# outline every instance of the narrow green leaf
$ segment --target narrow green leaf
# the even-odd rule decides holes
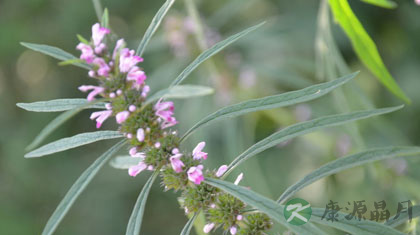
[[[118,169],[127,169],[132,166],[135,165],[137,165],[143,159],[139,158],[135,158],[130,156],[117,156],[110,161],[110,165],[115,168]]]
[[[157,92],[151,96],[146,100],[145,105],[149,104],[161,98],[181,99],[185,99],[193,97],[211,95],[214,91],[212,88],[204,86],[196,85],[180,85],[164,89]]]
[[[366,163],[396,157],[412,155],[420,154],[420,147],[385,147],[365,151],[348,156],[337,159],[324,165],[307,175],[301,180],[286,189],[283,194],[279,197],[278,202],[283,203],[297,192],[303,188],[322,178],[333,174],[353,167],[362,165]]]
[[[336,228],[340,230],[348,232],[352,234],[375,235],[379,234],[384,235],[402,235],[402,233],[397,231],[390,227],[382,224],[366,220],[359,221],[355,219],[351,220],[344,219],[345,214],[338,211],[339,215],[338,221],[332,222],[322,218],[325,209],[319,208],[312,208],[312,214],[309,223],[299,226],[293,226],[286,222],[283,211],[284,211],[284,206],[276,203],[274,201],[243,187],[235,185],[231,183],[215,179],[207,178],[205,182],[226,192],[236,197],[247,204],[262,212],[267,214],[271,218],[299,234],[325,234],[320,230],[313,229],[317,227],[309,225],[313,222]]]
[[[385,66],[380,56],[376,46],[359,21],[349,5],[347,0],[328,0],[335,18],[341,26],[349,38],[355,51],[359,58],[379,80],[387,88],[395,95],[409,104],[410,100],[405,94],[395,81],[394,79]]]
[[[123,135],[117,131],[97,131],[95,132],[91,132],[79,134],[74,136],[65,138],[52,142],[41,147],[26,154],[25,158],[39,157],[59,152],[74,148],[85,145],[102,140],[112,139],[119,138],[123,137]]]
[[[188,221],[185,225],[183,229],[180,234],[181,235],[189,235],[192,228],[195,220],[198,214],[196,212]]]
[[[393,9],[397,7],[397,4],[395,2],[388,0],[360,0],[363,2],[377,6],[390,9]]]
[[[101,22],[101,26],[107,28],[109,28],[109,15],[108,10],[109,9],[105,8],[103,13],[102,15]]]
[[[48,221],[41,235],[48,235],[53,234],[58,225],[71,207],[77,198],[90,182],[97,173],[110,158],[124,145],[125,141],[121,141],[112,147],[101,156],[95,160],[93,164],[86,169],[73,185],[67,193],[63,199],[57,207],[52,215]]]
[[[401,213],[397,219],[394,219],[396,215],[391,216],[389,221],[385,222],[385,225],[389,226],[394,228],[404,223],[409,222],[409,218],[408,213]],[[410,219],[413,219],[417,217],[420,217],[420,205],[416,205],[412,207],[412,218]]]
[[[268,109],[278,108],[312,100],[322,96],[328,93],[338,87],[346,83],[357,75],[359,73],[357,72],[342,77],[332,81],[311,86],[300,90],[288,92],[287,93],[250,100],[229,106],[223,108],[209,115],[198,122],[184,134],[181,140],[185,139],[188,136],[194,131],[200,127],[207,125],[214,121],[226,118],[230,118],[252,112]]]
[[[126,235],[139,235],[141,227],[144,211],[148,195],[153,184],[159,173],[157,169],[153,174],[148,180],[144,186],[138,198],[134,207],[127,226]]]
[[[65,61],[69,60],[78,59],[78,58],[71,54],[59,48],[51,46],[40,44],[29,43],[21,42],[21,45],[33,50],[50,56],[55,58],[59,60]],[[74,63],[74,65],[83,68],[87,69],[91,69],[91,67],[85,63]]]
[[[287,127],[279,131],[260,141],[249,148],[244,152],[232,161],[228,168],[228,170],[225,174],[225,176],[233,170],[233,169],[246,160],[267,149],[275,146],[282,142],[298,136],[312,132],[318,130],[322,128],[335,126],[358,120],[367,118],[383,114],[392,112],[402,108],[404,106],[397,106],[395,107],[387,108],[353,112],[345,114],[332,115],[315,119],[308,121],[295,124]]]
[[[71,60],[67,60],[59,62],[58,65],[60,66],[75,65],[77,63],[83,63],[83,60],[79,59],[69,59]]]
[[[338,217],[338,221],[331,222],[326,220],[326,218],[322,218],[326,208],[312,208],[312,215],[310,221],[320,224],[328,226],[347,232],[351,234],[376,235],[380,234],[383,235],[404,235],[404,233],[398,231],[389,226],[379,223],[367,220],[363,220],[359,221],[358,219],[354,218],[350,220],[346,219],[347,213],[337,212]]]
[[[90,106],[89,103],[86,99],[72,98],[70,99],[60,99],[45,101],[41,101],[30,103],[17,103],[16,105],[19,107],[28,111],[39,112],[58,112],[65,111],[73,109],[78,108],[81,106],[85,107],[85,109],[91,108],[98,109],[105,109],[105,105],[103,102],[97,103],[99,102],[93,102]]]
[[[271,218],[294,232],[298,234],[306,235],[317,234],[324,235],[325,233],[318,229],[314,229],[314,226],[310,226],[310,222],[300,226],[295,226],[290,224],[285,220],[284,213],[284,206],[278,204],[273,201],[246,188],[227,182],[215,179],[209,178],[205,180],[206,183],[218,188],[234,196],[239,199],[245,203],[266,214]]]
[[[184,69],[178,77],[174,80],[170,86],[171,87],[175,86],[179,84],[194,70],[202,63],[232,43],[236,41],[247,34],[263,25],[266,22],[263,22],[259,24],[251,27],[226,39],[222,41],[217,43],[202,53],[189,65]]]
[[[99,102],[104,101],[102,100],[95,100],[95,101],[88,103],[82,105],[78,107],[63,113],[58,116],[45,127],[25,150],[29,151],[39,146],[40,143],[47,137],[56,129],[66,121],[68,120],[84,109],[92,105],[92,106]]]
[[[167,0],[158,11],[152,20],[152,21],[145,33],[137,49],[136,54],[141,57],[145,49],[151,38],[157,29],[168,11],[175,1],[176,0]]]
[[[81,35],[79,34],[77,34],[77,37],[79,41],[85,44],[89,44],[90,42]]]

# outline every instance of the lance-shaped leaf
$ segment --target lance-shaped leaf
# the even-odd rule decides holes
[[[151,96],[146,100],[145,105],[149,104],[161,98],[182,99],[183,99],[200,96],[204,96],[212,94],[214,91],[212,88],[204,86],[196,85],[179,85],[177,86],[168,88],[161,90],[157,92]]]
[[[45,127],[44,128],[32,142],[26,149],[26,151],[29,151],[39,146],[40,143],[47,137],[56,129],[66,121],[68,120],[84,109],[96,105],[96,103],[100,102],[102,100],[95,100],[95,101],[88,103],[83,104],[73,109],[67,111],[63,113],[58,116]]]
[[[59,48],[51,46],[40,44],[29,43],[21,42],[21,46],[22,45],[28,48],[42,53],[63,61],[77,60],[78,58],[71,54]],[[85,63],[77,62],[73,65],[83,68],[87,69],[91,69],[91,67]]]
[[[244,36],[264,24],[265,22],[259,24],[249,28],[226,39],[222,41],[217,43],[202,53],[189,65],[184,69],[178,77],[174,80],[170,86],[171,87],[175,86],[179,84],[194,70],[202,63],[223,49],[240,38]]]
[[[121,141],[112,147],[101,156],[95,160],[93,164],[83,172],[67,193],[54,212],[48,221],[41,235],[49,235],[53,233],[65,215],[73,204],[77,198],[90,182],[97,173],[112,156],[124,145],[125,141]]]
[[[147,199],[150,189],[153,184],[159,173],[159,172],[160,171],[156,170],[143,187],[143,188],[138,198],[134,207],[127,226],[126,235],[139,235],[141,227],[144,212]]]
[[[386,223],[385,221],[385,225],[390,226],[395,228],[396,227],[404,223],[409,222],[410,219],[413,219],[417,217],[420,217],[420,205],[416,205],[411,208],[412,211],[411,218],[410,218],[408,213],[400,213],[397,218],[394,218],[398,215],[395,215],[391,216],[389,220]]]
[[[310,225],[311,221],[317,223],[336,228],[343,231],[353,234],[374,235],[380,234],[383,235],[402,235],[403,233],[399,232],[388,226],[374,222],[365,220],[359,221],[355,219],[351,220],[344,219],[345,214],[338,212],[340,216],[337,221],[332,222],[322,218],[325,209],[319,208],[312,208],[312,214],[308,223],[300,226],[293,226],[286,222],[283,212],[285,206],[278,204],[274,201],[243,187],[235,185],[231,183],[211,178],[205,180],[205,182],[226,192],[236,197],[247,204],[266,214],[271,218],[277,221],[291,230],[299,234],[325,234],[320,230],[315,229],[316,227]]]
[[[131,166],[136,165],[142,160],[141,158],[137,158],[129,156],[117,156],[110,161],[110,165],[113,167],[117,169],[129,169]]]
[[[119,138],[123,137],[123,135],[117,131],[97,131],[95,132],[91,132],[79,134],[74,136],[65,138],[52,142],[30,152],[25,155],[25,158],[39,157],[59,152],[74,148],[85,145],[102,140],[112,139]]]
[[[361,111],[353,112],[345,114],[332,115],[315,119],[308,121],[295,124],[287,127],[279,131],[260,141],[249,148],[244,152],[232,161],[228,168],[228,170],[225,174],[225,176],[233,170],[233,169],[246,160],[267,149],[275,146],[282,142],[298,136],[312,132],[318,130],[322,128],[335,126],[358,120],[367,118],[383,114],[392,112],[402,108],[404,106],[399,106],[395,107]]]
[[[189,235],[193,226],[195,220],[198,214],[199,213],[195,213],[188,221],[185,225],[183,229],[180,234],[181,235]]]
[[[389,226],[379,223],[373,221],[365,220],[360,221],[355,217],[351,219],[347,219],[346,216],[349,214],[340,212],[334,212],[337,216],[337,221],[332,222],[324,218],[325,208],[312,208],[312,215],[310,221],[316,223],[328,226],[347,232],[351,234],[376,235],[380,234],[383,235],[404,235],[404,233],[398,231]]]
[[[349,38],[358,57],[379,80],[386,87],[395,95],[409,104],[410,100],[405,94],[395,81],[394,79],[387,69],[382,60],[375,44],[363,27],[352,10],[347,0],[328,0],[335,18]]]
[[[397,4],[395,2],[388,0],[362,0],[362,2],[363,2],[377,6],[390,9],[393,9],[397,7]]]
[[[298,191],[305,187],[322,178],[336,173],[353,167],[362,165],[370,162],[396,157],[413,155],[420,154],[420,147],[385,147],[365,151],[348,156],[337,159],[324,165],[307,175],[301,180],[295,184],[286,189],[283,194],[279,197],[278,202],[283,203],[292,196]]]
[[[137,49],[136,54],[140,56],[141,57],[145,49],[151,38],[157,29],[168,11],[175,1],[176,0],[167,0],[162,6],[156,14],[152,20],[152,21],[145,33]]]
[[[347,82],[356,76],[359,73],[357,72],[342,77],[332,81],[311,86],[300,90],[288,92],[282,94],[260,98],[246,101],[225,107],[209,115],[198,122],[184,134],[181,140],[185,139],[189,135],[198,128],[206,125],[217,120],[234,117],[248,113],[262,110],[282,107],[296,104],[315,99],[324,95]]]
[[[81,107],[83,107],[86,109],[90,108],[101,109],[105,109],[105,104],[101,102],[102,103],[95,103],[89,104],[89,102],[85,99],[75,98],[71,98],[73,99],[58,99],[46,101],[41,101],[29,103],[17,103],[16,105],[19,107],[28,111],[39,112],[58,112],[65,111]]]
[[[308,235],[314,234],[325,235],[325,233],[315,227],[310,225],[310,222],[303,225],[297,226],[292,225],[287,222],[284,216],[284,206],[280,205],[276,203],[272,200],[243,187],[227,182],[215,179],[208,178],[204,182],[218,188],[234,196],[239,199],[245,203],[266,214],[271,218],[275,220],[284,226],[297,233],[297,234]]]

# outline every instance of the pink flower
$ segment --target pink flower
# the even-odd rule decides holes
[[[188,177],[188,179],[198,185],[204,180],[204,177],[202,172],[203,166],[204,165],[197,165],[199,166],[189,168],[188,173],[187,171]]]
[[[93,64],[94,64],[100,67],[99,68],[97,72],[98,75],[106,77],[108,76],[110,69],[109,65],[106,63],[104,59],[98,57],[93,60]]]
[[[116,120],[118,124],[120,124],[126,121],[127,118],[129,117],[130,113],[129,111],[121,111],[123,112],[119,112],[116,116]]]
[[[170,157],[170,161],[173,169],[176,173],[178,173],[182,172],[182,167],[184,167],[185,166],[183,162],[180,159],[182,155],[183,154],[177,154],[175,155]]]
[[[228,168],[227,165],[224,165],[220,166],[216,173],[216,177],[220,177],[226,172]]]
[[[130,50],[127,48],[123,48],[120,53],[120,57],[119,66],[120,71],[124,73],[130,71],[130,69],[138,63],[142,61],[143,61],[143,59],[136,55],[134,50]]]
[[[203,229],[204,234],[205,233],[208,233],[214,228],[215,224],[213,223],[209,223],[211,224],[206,224]]]
[[[243,216],[241,215],[237,215],[236,219],[239,221],[241,221],[243,218]]]
[[[235,235],[237,233],[237,229],[236,226],[232,226],[230,229],[230,233],[233,235]]]
[[[97,125],[96,123],[96,128],[100,128],[104,121],[112,115],[112,110],[104,110],[106,111],[101,111],[95,112],[91,114],[90,119],[92,120],[96,119]]]
[[[101,54],[102,52],[106,47],[107,46],[103,43],[100,43],[97,47],[96,46],[94,50],[96,54]]]
[[[133,148],[130,148],[129,152],[130,156],[132,156],[136,155],[137,151],[137,148],[135,147],[131,147]]]
[[[207,159],[207,153],[201,151],[205,146],[205,142],[200,142],[194,149],[192,153],[193,155],[193,159],[196,160]]]
[[[125,43],[124,39],[119,39],[116,43],[116,45],[114,49],[112,58],[114,61],[116,57],[120,50],[124,45]]]
[[[145,98],[150,90],[150,87],[147,85],[145,85],[142,91],[141,95],[144,99]]]
[[[87,62],[85,63],[91,64],[93,60],[95,57],[93,49],[88,45],[83,43],[79,43],[76,48],[76,49],[81,51],[80,59],[84,60]]]
[[[135,154],[130,157],[136,158],[140,158],[144,159],[146,156],[146,154],[142,152],[139,152]]]
[[[238,185],[243,178],[243,173],[240,173],[234,183],[236,185]]]
[[[110,33],[110,30],[104,27],[101,27],[99,23],[97,23],[92,26],[92,37],[95,47],[99,45],[104,37],[105,35]]]
[[[415,0],[415,3],[418,5],[420,5],[420,0]]]
[[[147,168],[147,166],[144,162],[140,162],[140,163],[134,166],[132,166],[128,169],[128,173],[129,175],[134,177]]]
[[[161,102],[162,100],[161,98],[155,105],[154,107],[156,116],[157,116],[160,118],[161,124],[161,128],[164,129],[166,128],[174,125],[178,123],[177,122],[175,118],[171,116],[174,114],[174,107],[173,102]]]
[[[130,81],[135,81],[136,83],[136,85],[142,85],[146,79],[147,78],[144,72],[145,71],[140,70],[140,68],[136,66],[134,66],[129,72],[127,75],[127,80]]]
[[[87,99],[89,101],[93,101],[96,95],[100,94],[101,93],[106,89],[103,88],[98,86],[86,85],[82,85],[81,87],[80,85],[78,89],[83,92],[88,92],[86,91],[93,90],[88,94]]]
[[[144,130],[143,128],[139,128],[137,131],[137,138],[139,142],[145,141],[144,140],[145,137]]]

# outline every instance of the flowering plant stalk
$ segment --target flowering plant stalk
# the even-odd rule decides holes
[[[231,43],[260,26],[251,27],[218,43],[204,52],[177,77],[169,88],[149,96],[150,88],[147,84],[147,75],[140,65],[143,60],[141,55],[154,32],[174,1],[168,0],[158,12],[139,46],[138,52],[126,47],[125,39],[120,39],[109,30],[107,10],[103,15],[102,22],[93,24],[90,41],[79,36],[80,43],[75,47],[81,52],[80,59],[59,49],[48,46],[35,44],[23,44],[30,48],[53,56],[67,63],[88,69],[88,75],[97,85],[81,85],[78,90],[88,93],[85,101],[78,99],[57,100],[18,105],[23,108],[33,111],[67,111],[66,118],[86,108],[102,109],[92,113],[90,118],[96,122],[96,128],[101,128],[106,120],[114,118],[119,128],[115,131],[101,131],[86,133],[56,141],[29,152],[25,157],[39,157],[105,139],[124,139],[101,156],[85,171],[62,201],[48,222],[42,234],[52,234],[77,197],[101,167],[124,145],[128,145],[127,150],[130,157],[121,159],[126,166],[129,176],[134,177],[145,171],[153,171],[152,175],[140,194],[127,227],[127,234],[139,234],[147,195],[155,179],[159,176],[164,191],[173,190],[180,193],[180,201],[185,212],[192,217],[180,234],[188,234],[198,213],[205,213],[206,225],[201,229],[205,234],[220,228],[229,234],[266,234],[272,227],[274,221],[299,234],[326,234],[311,222],[299,227],[288,224],[281,213],[284,208],[282,204],[300,189],[323,177],[354,166],[377,160],[420,153],[420,147],[389,147],[373,149],[343,158],[330,163],[333,167],[326,166],[318,169],[285,191],[276,202],[238,185],[244,176],[241,172],[233,183],[222,181],[233,169],[246,160],[267,149],[290,139],[325,127],[338,125],[399,110],[402,106],[362,111],[328,116],[296,124],[281,130],[253,145],[240,155],[230,165],[223,165],[216,169],[205,169],[204,160],[211,157],[211,153],[205,152],[205,141],[199,142],[193,150],[184,150],[181,144],[193,131],[216,120],[237,116],[251,112],[295,104],[311,100],[322,96],[352,80],[358,73],[350,74],[329,82],[319,84],[300,90],[243,102],[223,108],[201,120],[181,137],[176,129],[178,121],[174,115],[174,103],[168,99],[172,96],[178,97],[181,92],[185,98],[209,93],[201,86],[185,86],[179,85],[198,65]],[[319,214],[313,213],[313,223],[328,225],[347,232],[361,234],[359,224],[365,225],[370,235],[379,230],[387,229],[387,234],[400,234],[388,225],[368,221],[346,224],[342,221],[331,225],[321,219]],[[57,126],[50,126],[40,139],[42,139]],[[58,125],[67,119],[61,117],[53,125]],[[184,95],[190,89],[196,90],[190,95]],[[31,147],[38,146],[39,141]]]

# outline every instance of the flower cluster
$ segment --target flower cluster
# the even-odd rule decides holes
[[[263,234],[263,231],[271,227],[271,222],[266,215],[256,212],[246,212],[244,203],[230,195],[202,182],[207,177],[220,177],[229,169],[225,164],[216,171],[204,170],[203,161],[207,159],[208,154],[204,152],[205,142],[199,142],[192,152],[181,151],[179,138],[176,131],[167,130],[178,123],[174,115],[174,106],[173,102],[160,99],[153,106],[145,103],[150,87],[145,84],[146,78],[145,72],[137,65],[144,60],[127,47],[123,38],[113,42],[111,37],[107,36],[112,32],[98,23],[92,26],[92,36],[90,42],[84,39],[76,48],[81,51],[80,59],[90,65],[91,69],[88,73],[89,77],[96,79],[100,85],[85,85],[78,87],[81,92],[89,92],[87,100],[92,101],[99,96],[105,100],[105,110],[91,113],[90,119],[95,120],[97,129],[110,117],[115,117],[120,132],[123,133],[130,145],[128,152],[130,156],[139,160],[138,164],[131,166],[128,170],[128,174],[134,177],[145,170],[154,171],[159,171],[165,190],[173,189],[182,191],[181,198],[186,213],[203,211],[209,223],[204,226],[203,231],[207,233],[216,228],[221,227],[232,234]],[[238,185],[244,174],[240,174],[234,183]]]

